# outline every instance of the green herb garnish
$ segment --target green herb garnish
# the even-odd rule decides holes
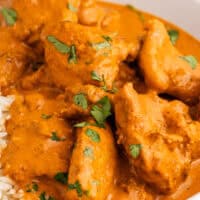
[[[93,158],[93,149],[89,147],[86,147],[83,152],[86,157],[88,157]]]
[[[102,37],[108,42],[112,42],[112,38],[109,36],[103,35]]]
[[[82,197],[83,193],[83,191],[80,183],[78,182],[80,181],[77,181],[73,184],[68,184],[68,189],[72,190],[76,190],[76,191],[78,195],[78,197]]]
[[[87,129],[86,132],[85,132],[88,137],[91,138],[92,141],[97,143],[100,142],[100,136],[96,131],[91,129]]]
[[[34,192],[38,191],[39,185],[38,187],[37,183],[32,183],[31,187],[30,185],[27,185],[26,193],[27,192]]]
[[[75,124],[74,127],[78,128],[82,128],[90,125],[90,123],[88,122],[82,122]]]
[[[79,106],[83,108],[83,109],[87,109],[88,107],[88,103],[86,97],[86,95],[82,93],[78,93],[80,94],[75,95],[73,99],[74,99],[74,103]]]
[[[179,32],[176,30],[169,30],[168,33],[169,36],[172,44],[175,45],[177,40],[179,36]]]
[[[68,9],[73,12],[77,12],[79,10],[70,3],[68,3],[67,6]]]
[[[92,80],[99,81],[97,82],[102,82],[102,87],[101,88],[106,92],[112,93],[116,93],[118,91],[116,87],[113,87],[110,91],[107,87],[106,82],[103,74],[101,78],[100,76],[97,72],[93,71],[92,70],[91,75]]]
[[[129,146],[129,149],[132,157],[136,159],[140,154],[140,153],[142,146],[141,144],[133,144]]]
[[[51,36],[47,36],[47,40],[53,44],[54,46],[60,53],[65,54],[71,53],[70,52],[70,47],[59,40],[55,37],[50,35]]]
[[[51,140],[56,141],[61,141],[61,139],[57,136],[57,132],[52,132]]]
[[[72,45],[70,48],[69,56],[68,61],[69,63],[73,63],[76,64],[77,62],[76,48],[75,45]]]
[[[69,54],[68,61],[68,63],[75,63],[76,65],[77,61],[76,49],[75,45],[73,45],[69,46],[64,43],[56,38],[57,37],[53,36],[49,35],[51,36],[47,36],[47,40],[53,44],[54,46],[60,53],[65,54]]]
[[[99,101],[98,101],[96,105],[93,106],[91,110],[91,114],[94,118],[96,121],[97,125],[101,127],[105,127],[104,122],[105,124],[106,119],[112,114],[111,111],[111,104],[109,99],[106,95],[106,97],[104,97]]]
[[[14,9],[10,8],[5,8],[4,6],[1,10],[1,12],[7,24],[7,25],[12,26],[14,25],[17,20],[17,13]]]
[[[42,119],[50,119],[52,116],[53,115],[43,114],[41,116]]]
[[[67,184],[68,182],[68,173],[60,172],[58,173],[54,176],[54,178],[55,180],[63,184]]]
[[[39,197],[40,200],[55,200],[55,198],[51,196],[50,195],[47,199],[46,194],[45,192],[42,192]]]
[[[102,82],[102,78],[98,75],[98,73],[94,71],[92,71],[91,74],[92,81],[93,80],[97,81]]]
[[[91,46],[98,51],[102,49],[108,48],[112,47],[111,46],[112,39],[108,36],[104,36],[106,35],[102,36],[102,38],[105,40],[103,42],[95,43],[91,43]]]
[[[193,68],[191,69],[195,69],[196,68],[198,63],[197,59],[193,56],[191,55],[187,55],[189,56],[183,56],[179,57],[181,58],[187,62],[188,62],[188,64]]]

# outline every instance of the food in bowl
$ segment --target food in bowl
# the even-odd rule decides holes
[[[90,0],[81,1],[53,0],[15,0],[1,2],[0,52],[0,85],[1,91],[0,104],[1,124],[0,143],[1,147],[0,198],[12,200],[18,199],[31,200],[74,200],[78,199],[105,200],[116,200],[187,199],[200,191],[200,165],[199,161],[200,127],[199,109],[200,83],[200,42],[177,27],[154,16],[140,11],[131,5],[120,5]]]

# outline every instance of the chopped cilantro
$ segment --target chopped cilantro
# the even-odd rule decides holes
[[[34,183],[33,181],[32,185],[27,185],[26,193],[27,192],[34,192],[38,191],[39,187],[38,187],[37,183]]]
[[[101,37],[105,40],[104,41],[97,43],[91,43],[91,46],[98,51],[102,49],[109,48],[111,47],[111,43],[112,39],[108,36],[103,36]]]
[[[78,197],[82,197],[83,193],[83,191],[80,183],[78,182],[80,181],[77,181],[73,184],[68,184],[68,189],[72,190],[76,190],[76,191],[78,195]]]
[[[70,53],[70,47],[59,40],[54,36],[49,35],[48,37],[47,35],[47,40],[52,43],[57,50],[61,53],[66,54]]]
[[[141,144],[133,144],[129,146],[129,149],[132,157],[136,159],[140,154],[140,153],[142,146]]]
[[[100,76],[97,72],[93,71],[92,70],[91,75],[92,80],[99,81],[97,82],[102,82],[102,84],[103,84],[101,88],[106,92],[112,93],[116,93],[118,91],[116,87],[113,87],[110,91],[107,87],[106,82],[103,74],[101,78]]]
[[[195,69],[198,63],[197,59],[193,56],[191,55],[187,55],[189,56],[183,56],[179,57],[181,58],[187,62],[189,63],[193,70],[194,69]]]
[[[169,36],[172,44],[175,45],[177,40],[179,36],[179,32],[176,30],[169,30],[168,33]]]
[[[85,127],[90,125],[90,123],[88,122],[82,122],[75,124],[74,127],[79,128]]]
[[[97,81],[102,82],[102,78],[98,75],[98,73],[94,71],[92,71],[91,74],[92,81],[93,80]]]
[[[48,197],[48,199],[45,192],[42,192],[39,197],[40,200],[55,200],[55,198],[51,196]]]
[[[109,36],[104,35],[102,36],[106,41],[111,42],[112,42],[112,38]]]
[[[82,93],[80,93],[74,96],[74,103],[79,106],[83,108],[83,109],[87,109],[88,107],[88,103],[86,97],[86,95]]]
[[[86,157],[88,157],[93,158],[93,149],[89,147],[86,147],[83,152]]]
[[[52,132],[51,140],[56,141],[61,141],[61,139],[57,136],[57,132]]]
[[[41,116],[42,119],[50,119],[52,116],[53,115],[43,114]]]
[[[33,191],[38,191],[38,187],[39,188],[37,184],[38,183],[33,183],[32,186]]]
[[[14,25],[17,19],[17,13],[14,9],[10,8],[5,8],[4,6],[1,10],[1,12],[7,24],[7,25],[12,26]]]
[[[69,63],[73,63],[76,64],[77,62],[76,48],[75,45],[72,45],[70,48],[69,56],[68,61]]]
[[[68,173],[60,172],[58,173],[54,176],[54,178],[55,180],[63,184],[67,184],[68,180]]]
[[[85,133],[86,133],[86,135],[90,138],[91,138],[92,141],[97,143],[100,142],[100,135],[94,130],[88,128]]]
[[[68,3],[67,6],[67,8],[73,12],[77,12],[79,10],[70,3]]]
[[[76,49],[75,45],[73,45],[69,46],[65,44],[59,40],[54,36],[49,35],[48,37],[47,35],[47,40],[53,44],[54,46],[60,53],[65,54],[69,54],[68,61],[68,63],[75,63],[76,65],[77,61]]]
[[[97,125],[101,127],[105,127],[104,122],[105,124],[106,119],[111,115],[111,104],[108,97],[106,96],[101,99],[101,100],[97,102],[97,105],[94,105],[91,110],[91,114],[94,118],[96,121]]]
[[[40,199],[41,200],[46,200],[46,193],[44,192],[42,192],[39,197]]]

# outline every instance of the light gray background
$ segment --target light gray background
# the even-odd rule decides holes
[[[109,0],[107,1],[114,2],[125,4],[132,4],[137,7],[145,11],[152,13],[165,19],[177,25],[193,35],[194,36],[199,40],[200,40],[200,0]]]

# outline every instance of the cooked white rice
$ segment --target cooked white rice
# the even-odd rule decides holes
[[[23,190],[20,190],[15,184],[9,177],[3,175],[1,164],[0,165],[0,200],[19,200],[23,199]],[[10,117],[9,112],[9,108],[13,101],[14,101],[14,97],[12,96],[10,96],[6,97],[0,96],[0,157],[2,153],[2,151],[7,145],[7,134],[5,126],[6,120],[8,120]]]

